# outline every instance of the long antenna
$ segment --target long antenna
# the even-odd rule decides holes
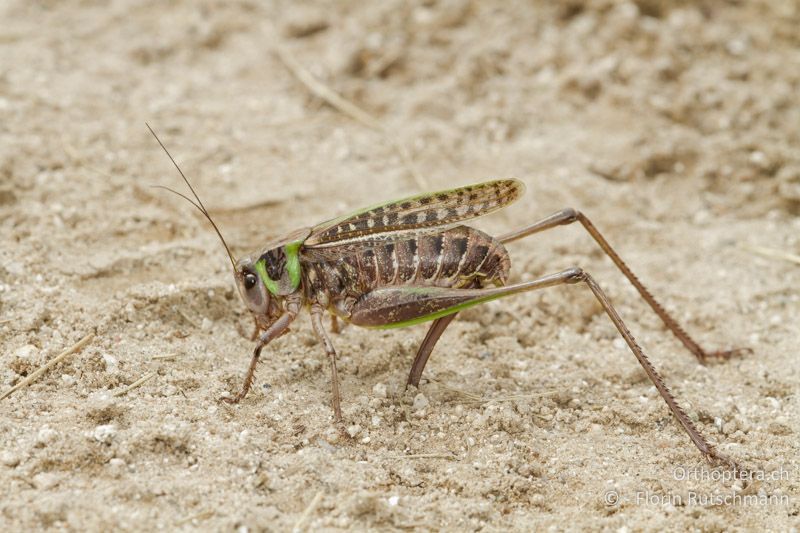
[[[165,152],[177,170],[197,201],[196,203],[183,194],[164,186],[157,186],[155,187],[165,189],[185,199],[201,212],[209,221],[220,239],[228,255],[232,265],[235,271],[236,266],[236,262],[228,246],[219,229],[213,220],[191,184],[173,157],[159,138],[151,126],[147,123],[145,124],[158,143]]]
[[[165,190],[182,198],[191,204],[205,216],[205,211],[193,200],[184,194],[169,187],[161,185],[152,185],[149,187],[154,188],[161,189]]]

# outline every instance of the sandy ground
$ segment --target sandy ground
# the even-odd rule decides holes
[[[133,530],[443,529],[448,530],[607,529],[796,529],[800,522],[798,359],[800,265],[764,252],[800,254],[800,3],[573,0],[566,2],[393,1],[304,3],[242,1],[162,2],[6,0],[0,14],[0,394],[89,332],[97,335],[87,347],[0,403],[0,529]],[[748,346],[753,355],[703,367],[671,336],[580,227],[561,228],[512,245],[512,279],[518,281],[578,264],[595,275],[700,428],[723,451],[767,478],[745,490],[758,501],[724,500],[742,491],[739,484],[715,478],[585,287],[564,287],[499,301],[465,313],[443,337],[419,390],[403,392],[406,374],[425,327],[379,332],[348,327],[335,337],[349,437],[340,436],[332,425],[327,362],[306,317],[266,351],[256,390],[239,406],[222,405],[217,398],[239,387],[253,346],[241,333],[251,325],[233,285],[226,256],[207,224],[185,202],[148,185],[183,186],[143,123],[152,123],[193,180],[237,254],[256,250],[271,237],[377,201],[497,177],[516,176],[528,184],[525,199],[475,225],[498,234],[570,205],[585,210],[649,287],[703,344],[713,347]],[[390,137],[365,127],[315,97],[274,54],[280,44],[321,81],[375,116]],[[425,184],[421,185],[391,139],[405,146]]]

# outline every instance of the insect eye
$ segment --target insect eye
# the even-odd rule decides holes
[[[245,275],[244,280],[244,285],[246,290],[250,290],[251,289],[256,285],[257,279],[255,275],[256,274],[249,273]]]

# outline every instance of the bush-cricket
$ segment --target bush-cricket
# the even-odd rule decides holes
[[[433,321],[412,364],[406,384],[418,386],[424,367],[438,339],[460,310],[518,293],[562,285],[583,283],[590,289],[690,439],[707,459],[720,461],[736,469],[735,463],[717,451],[702,434],[680,406],[593,276],[578,266],[529,281],[507,285],[511,264],[505,244],[553,228],[578,221],[669,329],[701,363],[712,358],[726,358],[743,350],[705,351],[653,297],[587,217],[575,209],[563,209],[524,228],[495,237],[461,223],[494,212],[517,200],[524,191],[523,183],[515,179],[502,179],[386,202],[291,233],[264,246],[261,251],[236,259],[193,187],[153,130],[147,125],[193,194],[194,199],[167,187],[162,187],[184,198],[205,216],[214,228],[230,258],[236,285],[256,324],[256,344],[242,389],[234,397],[222,399],[229,403],[239,403],[250,390],[262,348],[286,332],[303,309],[309,310],[313,329],[328,357],[331,372],[332,404],[335,421],[342,422],[336,350],[322,323],[325,312],[357,326],[372,328],[397,328]]]

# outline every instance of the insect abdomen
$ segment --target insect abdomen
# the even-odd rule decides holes
[[[391,280],[381,279],[381,285],[398,284],[450,287],[458,288],[474,285],[476,280],[479,287],[494,283],[504,284],[507,279],[510,263],[507,252],[501,243],[481,231],[464,226],[459,226],[454,228],[434,234],[420,235],[413,239],[396,243],[394,252],[397,257],[397,277]],[[384,250],[378,254],[385,257],[390,261],[394,258]]]
[[[326,293],[322,299],[330,301],[345,297],[357,297],[376,288],[392,285],[436,286],[457,288],[478,287],[496,284],[505,284],[510,268],[510,260],[507,252],[500,242],[481,231],[465,226],[459,226],[439,232],[414,236],[407,239],[375,243],[350,251],[337,260],[332,259],[305,264],[303,268],[306,279],[306,291],[311,301],[320,300],[321,293]]]

